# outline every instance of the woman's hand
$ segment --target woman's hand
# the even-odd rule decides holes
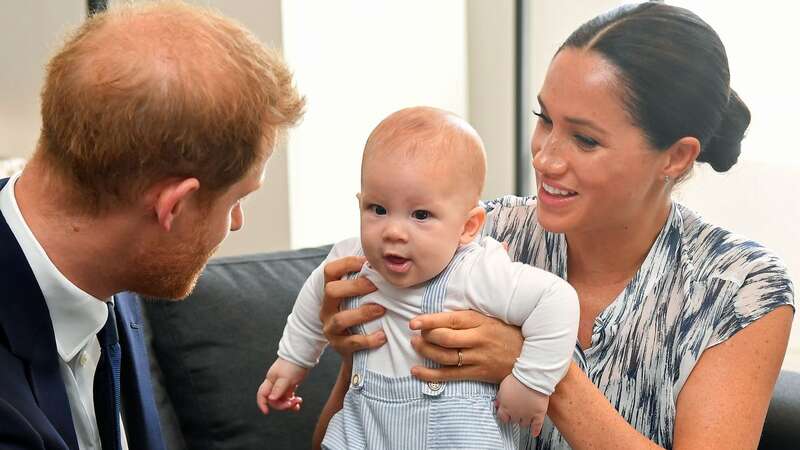
[[[387,341],[383,331],[378,331],[369,335],[352,335],[349,331],[350,327],[374,320],[382,316],[385,311],[381,306],[373,304],[364,305],[356,309],[340,311],[342,301],[349,298],[369,294],[377,289],[367,278],[358,278],[350,280],[340,279],[349,273],[359,272],[365,261],[364,257],[351,256],[329,262],[324,269],[325,286],[323,303],[320,312],[320,319],[323,325],[323,332],[330,345],[345,359],[349,358],[353,352],[368,348],[375,348],[382,345]]]
[[[419,354],[444,366],[434,369],[418,366],[412,368],[412,375],[425,381],[472,380],[499,383],[509,374],[521,351],[523,339],[519,328],[471,310],[467,310],[418,316],[410,322],[411,329],[422,331],[422,336],[412,337],[412,344]]]
[[[379,347],[387,341],[382,330],[366,336],[349,334],[349,328],[381,317],[385,312],[383,308],[374,304],[368,304],[352,310],[339,311],[342,301],[351,297],[365,295],[375,291],[376,287],[367,278],[358,278],[351,280],[341,280],[346,274],[360,271],[365,261],[364,257],[351,256],[329,262],[324,269],[325,289],[320,315],[324,335],[330,344],[342,357],[342,363],[338,377],[329,397],[320,414],[312,439],[312,449],[319,449],[330,420],[343,406],[343,400],[349,386],[352,367],[352,353],[362,349]]]

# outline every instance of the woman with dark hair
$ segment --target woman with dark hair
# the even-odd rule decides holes
[[[756,448],[770,398],[785,352],[794,311],[793,286],[781,261],[764,247],[704,221],[700,216],[670,199],[674,186],[690,174],[695,161],[707,163],[721,173],[735,165],[750,118],[749,110],[730,86],[726,50],[713,29],[690,11],[656,2],[621,7],[587,22],[572,34],[554,56],[539,94],[538,120],[531,145],[539,195],[530,198],[506,197],[487,204],[488,218],[484,233],[508,244],[512,258],[546,269],[568,280],[579,294],[581,311],[578,346],[574,362],[550,399],[549,421],[538,440],[527,445],[539,448]],[[471,311],[420,316],[409,325],[423,333],[412,342],[419,353],[442,366],[413,368],[412,374],[424,380],[472,379],[497,382],[508,374],[520,350],[519,330]],[[378,335],[348,335],[347,328],[383,314],[375,305],[338,312],[341,299],[373,290],[366,280],[339,280],[344,273],[358,270],[362,261],[352,258],[331,262],[326,269],[326,301],[321,315],[329,342],[343,355],[382,344]],[[345,356],[340,379],[320,422],[320,430],[341,402],[351,371]]]

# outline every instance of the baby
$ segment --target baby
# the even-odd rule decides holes
[[[485,154],[481,139],[468,123],[452,113],[428,107],[412,107],[395,112],[382,121],[369,136],[363,153],[360,194],[361,236],[335,244],[326,261],[310,275],[300,292],[279,345],[278,356],[258,391],[257,401],[262,411],[300,406],[290,400],[310,368],[316,364],[326,344],[319,316],[324,287],[323,267],[327,261],[350,255],[365,255],[367,260],[360,273],[374,283],[378,291],[344,303],[349,309],[367,303],[377,303],[387,310],[382,318],[352,331],[367,334],[383,329],[388,340],[384,346],[354,353],[352,380],[341,411],[331,418],[322,448],[338,449],[365,448],[423,449],[428,448],[517,448],[519,425],[530,428],[534,436],[539,434],[548,405],[549,396],[565,373],[575,347],[579,315],[576,293],[566,282],[552,274],[511,260],[501,243],[480,235],[486,214],[478,202],[485,178]],[[525,339],[523,350],[511,373],[498,385],[472,381],[426,383],[410,376],[412,366],[432,364],[413,351],[409,321],[420,314],[472,309],[521,327]],[[464,362],[458,351],[458,366]]]

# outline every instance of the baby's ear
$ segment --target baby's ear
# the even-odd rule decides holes
[[[481,206],[477,206],[470,211],[460,238],[460,244],[462,245],[470,243],[480,231],[485,221],[486,217],[485,209]]]

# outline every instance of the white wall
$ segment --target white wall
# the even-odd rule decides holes
[[[230,234],[218,251],[216,256],[234,255],[288,249],[290,239],[289,200],[288,159],[286,142],[279,144],[268,163],[263,187],[258,191],[247,198],[244,203],[245,220],[243,229]],[[258,37],[265,44],[276,49],[282,49],[283,39],[281,0],[194,0],[193,3],[212,7],[217,9],[223,14],[240,22]]]
[[[465,9],[464,0],[374,2],[354,0],[318,1],[285,1],[283,7],[284,46],[286,58],[295,71],[298,86],[308,97],[308,110],[304,122],[290,134],[289,157],[291,247],[301,247],[328,243],[358,234],[358,210],[355,196],[360,186],[360,158],[367,136],[383,117],[402,107],[424,104],[446,109],[467,116]]]
[[[28,157],[33,153],[41,125],[39,107],[39,95],[44,73],[44,66],[66,29],[82,21],[86,13],[84,0],[72,0],[66,1],[31,0],[3,2],[0,14],[0,28],[2,35],[0,42],[0,59],[3,63],[0,72],[0,157]]]
[[[466,2],[467,10],[467,49],[469,120],[483,139],[487,155],[487,176],[482,198],[489,199],[512,193],[514,189],[515,160],[514,155],[514,122],[515,102],[514,81],[515,63],[514,59],[515,45],[515,9],[513,0],[471,0]]]

